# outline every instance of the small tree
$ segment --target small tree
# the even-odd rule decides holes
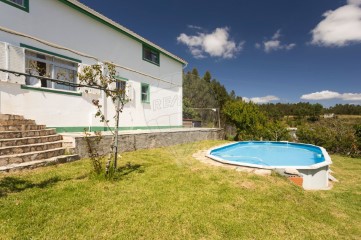
[[[130,100],[126,95],[126,88],[122,88],[116,78],[117,73],[115,65],[108,63],[103,64],[96,64],[89,66],[85,66],[78,75],[81,84],[87,85],[91,88],[98,89],[103,92],[106,99],[110,99],[113,104],[115,113],[113,117],[114,121],[114,126],[109,126],[109,121],[103,111],[103,107],[97,99],[93,99],[92,102],[97,110],[95,116],[96,117],[100,118],[100,122],[106,123],[107,128],[111,133],[113,137],[110,147],[110,152],[105,169],[107,175],[112,170],[116,170],[117,166],[118,150],[118,132],[119,114],[123,111],[124,105]],[[99,166],[99,157],[95,149],[89,149],[90,156],[93,161],[93,164],[95,172],[100,173]],[[100,134],[96,134],[97,136],[96,143],[99,143]],[[88,147],[90,148],[94,147],[88,141]],[[86,139],[89,140],[89,136],[86,132]]]
[[[273,121],[269,120],[265,125],[264,134],[264,138],[274,141],[291,140],[291,135],[290,135],[288,130],[287,129],[287,125],[282,121]]]
[[[235,125],[237,129],[237,133],[236,140],[253,140],[260,137],[266,119],[263,113],[259,109],[257,105],[251,102],[248,103],[244,101],[240,100],[230,101],[226,103],[222,111],[229,121]]]

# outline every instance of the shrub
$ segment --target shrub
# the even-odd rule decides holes
[[[328,151],[332,153],[337,153],[345,155],[356,156],[361,156],[361,146],[357,136],[358,132],[358,128],[355,128],[337,119],[332,120],[324,121],[311,124],[305,124],[299,127],[297,131],[297,137],[300,142],[308,143],[324,147]]]

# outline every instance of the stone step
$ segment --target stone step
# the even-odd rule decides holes
[[[18,125],[4,126],[0,126],[0,131],[21,131],[36,130],[40,130],[45,129],[46,126],[44,125],[25,125],[21,124],[23,125]]]
[[[0,139],[0,148],[2,147],[6,147],[24,145],[31,144],[46,143],[60,141],[62,140],[62,136],[60,135],[49,135],[47,136],[28,137],[22,138],[4,139]]]
[[[36,125],[35,120],[25,119],[18,119],[14,120],[0,120],[0,126],[4,126],[19,125]]]
[[[6,131],[0,132],[0,139],[8,139],[17,138],[34,137],[52,135],[56,134],[56,129],[40,129],[42,130],[37,130],[21,131]]]
[[[43,151],[51,149],[61,148],[62,146],[62,141],[56,141],[58,142],[42,143],[34,144],[15,146],[5,147],[1,147],[0,150],[0,156],[10,155],[17,154],[32,152]]]
[[[70,162],[75,161],[80,159],[79,155],[60,155],[62,156],[53,157],[45,159],[40,160],[36,160],[28,162],[20,163],[15,163],[0,167],[0,172],[9,172],[22,170],[27,169],[31,169],[39,167],[57,164]]]
[[[44,151],[31,152],[19,154],[12,155],[0,156],[0,166],[5,166],[11,164],[16,164],[33,161],[38,160],[46,159],[63,155],[65,154],[66,150],[65,148],[54,148],[56,149],[52,149]]]
[[[0,114],[0,120],[22,120],[25,118],[22,116],[18,115],[4,114]]]

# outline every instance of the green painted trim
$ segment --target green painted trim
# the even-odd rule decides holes
[[[158,50],[151,46],[147,44],[143,44],[142,47],[142,56],[143,60],[158,66],[160,66],[160,57],[159,50]],[[154,62],[146,58],[145,59],[145,55],[144,53],[145,49],[148,49],[157,53],[158,62]]]
[[[84,129],[91,132],[98,131],[110,131],[108,130],[113,129],[115,128],[111,128],[99,126],[80,126],[76,127],[47,127],[50,128],[55,128],[57,133],[72,132],[84,132]],[[121,127],[117,128],[121,131],[134,130],[153,130],[166,129],[179,128],[183,128],[183,126],[135,126],[133,127]]]
[[[30,46],[22,43],[20,43],[20,47],[21,47],[33,50],[47,54],[59,57],[65,59],[75,62],[80,63],[82,63],[82,61],[71,57],[65,56],[60,54],[45,50],[35,47]]]
[[[150,85],[146,83],[141,83],[141,94],[140,95],[142,104],[143,103],[148,103],[149,105],[150,101]],[[144,86],[148,86],[148,89],[147,93],[148,97],[147,101],[143,101],[142,98],[142,87]]]
[[[114,76],[115,79],[121,81],[128,81],[129,79],[123,77],[116,75],[118,76]]]
[[[21,89],[33,90],[36,91],[47,92],[60,94],[69,95],[78,96],[82,96],[82,93],[74,92],[69,92],[55,89],[45,88],[34,87],[26,85],[21,85]]]
[[[28,13],[29,13],[29,0],[24,0],[24,6],[22,6],[13,2],[11,2],[8,0],[0,0],[0,1],[12,6],[22,10]]]
[[[82,13],[95,20],[121,33],[142,44],[146,44],[147,46],[147,43],[136,37],[128,33],[112,24],[98,17],[78,6],[66,0],[57,0],[72,8],[77,11]],[[170,55],[165,52],[158,50],[159,51],[166,56],[180,63],[184,66],[188,63],[187,62],[183,62],[177,59]]]

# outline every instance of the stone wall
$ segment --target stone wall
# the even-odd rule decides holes
[[[162,147],[205,140],[216,140],[223,139],[223,129],[180,129],[178,130],[173,130],[154,132],[143,132],[119,133],[119,151],[122,152],[134,151],[140,149],[146,149]],[[82,157],[88,157],[88,151],[87,144],[83,136],[74,136],[75,153],[80,155]],[[112,135],[105,135],[97,147],[98,147],[98,154],[105,154],[109,153],[112,140]],[[90,137],[91,141],[96,137]]]

